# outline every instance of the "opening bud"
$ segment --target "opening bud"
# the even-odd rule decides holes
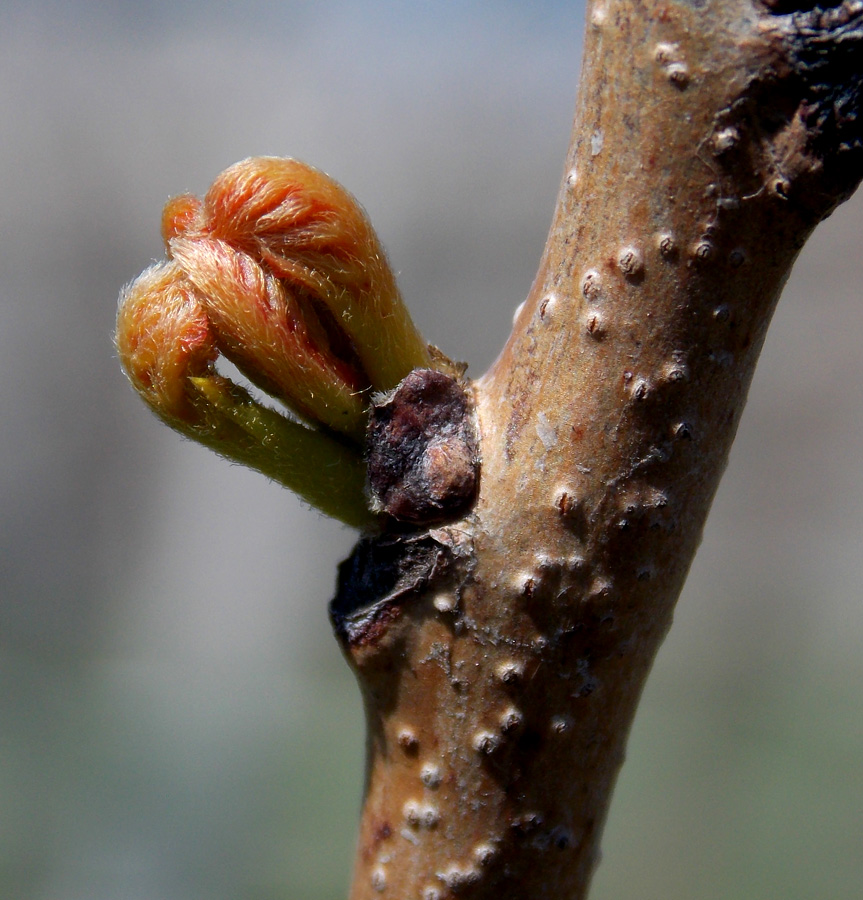
[[[220,173],[202,201],[189,194],[170,199],[163,211],[162,232],[170,261],[150,268],[121,294],[116,344],[128,377],[150,407],[169,425],[231,458],[249,464],[294,489],[313,504],[354,524],[367,524],[372,518],[364,494],[367,412],[373,394],[392,390],[414,369],[448,369],[453,365],[423,340],[407,313],[380,243],[361,207],[349,193],[320,171],[290,158],[249,158]],[[270,409],[218,373],[215,366],[220,355],[231,361],[253,384],[285,405],[301,422]]]

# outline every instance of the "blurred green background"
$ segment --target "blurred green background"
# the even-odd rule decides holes
[[[110,339],[118,289],[160,254],[160,206],[174,192],[202,192],[220,169],[249,154],[296,155],[326,170],[359,196],[379,230],[426,337],[481,374],[497,353],[532,279],[554,203],[574,105],[583,11],[579,2],[370,3],[6,1],[0,9],[0,655],[0,897],[18,900],[334,900],[346,892],[361,788],[363,740],[359,698],[327,625],[325,606],[353,534],[300,506],[291,495],[175,436],[150,416],[120,375]],[[672,630],[648,684],[611,814],[592,898],[859,898],[863,881],[863,510],[861,385],[863,198],[856,198],[822,227],[804,252],[776,315],[730,464]]]

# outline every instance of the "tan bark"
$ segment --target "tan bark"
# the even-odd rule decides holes
[[[563,185],[540,270],[505,350],[490,371],[473,385],[480,434],[481,472],[477,503],[466,518],[430,529],[391,532],[367,542],[343,571],[333,620],[364,693],[368,722],[367,786],[352,897],[438,900],[455,895],[476,898],[581,898],[586,893],[611,792],[642,685],[671,618],[729,450],[772,310],[796,254],[812,228],[852,191],[862,171],[859,130],[846,113],[860,97],[862,2],[847,2],[828,12],[793,13],[744,0],[705,2],[598,0],[589,8],[582,83]]]

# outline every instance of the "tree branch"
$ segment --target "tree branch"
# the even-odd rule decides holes
[[[467,517],[426,529],[391,523],[381,536],[364,540],[342,570],[332,616],[363,691],[368,718],[369,772],[352,897],[584,897],[595,861],[600,833],[638,698],[694,553],[732,441],[772,310],[792,262],[813,227],[852,192],[861,176],[861,52],[863,4],[856,0],[825,10],[745,1],[697,4],[611,0],[590,6],[582,82],[563,186],[539,273],[503,354],[472,388],[480,437],[481,472],[477,502]]]
[[[327,175],[291,159],[249,158],[222,172],[201,202],[187,194],[168,202],[162,224],[169,261],[153,266],[122,293],[116,345],[130,380],[147,403],[170,427],[274,478],[366,534],[341,569],[331,620],[364,695],[368,726],[367,785],[352,898],[584,898],[636,704],[690,565],[734,435],[771,314],[796,254],[813,228],[853,191],[863,174],[863,0],[844,0],[825,9],[783,0],[596,0],[589,6],[583,77],[563,185],[538,275],[501,356],[486,375],[470,385],[461,369],[424,341],[408,315],[374,231],[356,201]],[[283,405],[278,411],[223,376],[215,365],[224,356]]]

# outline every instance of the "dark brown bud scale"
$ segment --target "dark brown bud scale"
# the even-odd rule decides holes
[[[417,369],[412,372],[390,393],[373,404],[368,431],[368,482],[374,508],[401,521],[413,524],[426,524],[454,518],[466,512],[475,499],[479,472],[478,444],[472,402],[462,383],[452,376],[430,369]]]

